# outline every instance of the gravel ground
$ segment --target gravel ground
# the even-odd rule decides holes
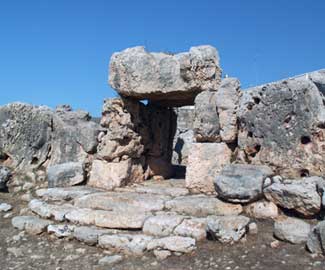
[[[30,236],[15,229],[11,226],[11,218],[4,218],[5,213],[0,213],[0,270],[23,269],[72,270],[76,269],[81,270],[105,270],[109,269],[124,270],[138,270],[142,269],[151,270],[185,270],[221,269],[225,270],[246,269],[294,270],[325,269],[325,259],[321,257],[314,257],[308,253],[303,245],[293,245],[281,242],[277,248],[273,248],[269,245],[275,240],[272,234],[272,222],[258,222],[258,235],[249,235],[246,240],[231,246],[209,241],[199,244],[197,250],[191,254],[171,257],[163,261],[158,261],[152,254],[148,253],[141,257],[124,257],[123,261],[113,266],[99,266],[98,261],[111,253],[96,247],[89,247],[79,242],[66,239],[57,239],[48,235]],[[0,193],[0,202],[10,203],[14,208],[11,214],[17,215],[27,204],[14,198],[10,194]]]

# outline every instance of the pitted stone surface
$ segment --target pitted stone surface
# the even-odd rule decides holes
[[[238,144],[248,162],[252,164],[268,164],[281,175],[286,177],[293,178],[310,175],[324,175],[325,155],[324,128],[325,118],[324,95],[324,85],[325,71],[321,70],[300,76],[252,88],[242,92],[238,113],[239,129]]]

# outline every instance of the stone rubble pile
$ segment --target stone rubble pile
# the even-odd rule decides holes
[[[305,244],[310,252],[322,254],[325,249],[324,209],[325,205],[325,69],[241,91],[239,79],[222,77],[218,53],[212,46],[197,46],[181,54],[149,53],[142,47],[135,47],[116,53],[111,57],[109,82],[120,96],[104,100],[101,119],[97,121],[84,111],[73,111],[69,105],[58,106],[55,110],[42,106],[16,103],[0,106],[0,188],[21,196],[22,200],[28,201],[29,213],[12,218],[12,226],[33,234],[49,233],[59,238],[68,237],[120,253],[139,255],[150,250],[159,258],[194,252],[200,242],[208,239],[231,244],[245,239],[247,232],[259,233],[255,220],[273,219],[275,238],[294,244]],[[109,257],[102,261],[119,261],[121,257]],[[184,180],[165,180],[176,177]]]

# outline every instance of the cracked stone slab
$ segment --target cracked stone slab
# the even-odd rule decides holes
[[[146,234],[157,236],[167,236],[173,234],[173,232],[177,225],[178,225],[183,221],[185,217],[184,216],[176,215],[156,215],[158,216],[153,216],[148,218],[145,222],[143,228],[143,232]]]

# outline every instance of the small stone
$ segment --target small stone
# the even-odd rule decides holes
[[[274,249],[279,247],[280,245],[280,241],[276,240],[274,242],[273,240],[270,244],[271,248],[275,248]]]
[[[256,235],[258,232],[258,228],[256,223],[254,222],[253,222],[249,224],[248,227],[249,233],[252,234]]]
[[[12,210],[12,206],[9,204],[5,203],[1,203],[0,206],[0,212],[7,212],[11,210]]]
[[[68,237],[72,235],[75,227],[76,226],[64,224],[59,224],[61,225],[49,225],[47,229],[48,232],[51,233],[52,233],[59,238],[66,237]]]
[[[160,260],[164,260],[168,257],[172,255],[172,253],[168,250],[154,250],[153,252],[157,259]]]
[[[100,265],[111,265],[116,264],[122,261],[123,259],[123,257],[119,255],[114,255],[112,256],[106,256],[100,259],[98,263]]]
[[[207,227],[208,235],[217,240],[223,243],[233,243],[239,241],[246,233],[247,229],[250,219],[244,216],[209,216],[207,219]]]
[[[3,216],[5,219],[10,218],[14,215],[12,213],[8,213]]]

